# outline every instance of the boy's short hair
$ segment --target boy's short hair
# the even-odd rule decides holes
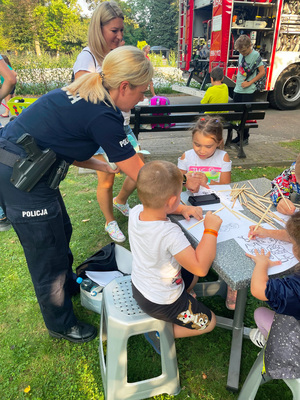
[[[220,67],[217,67],[213,68],[210,74],[210,76],[213,80],[214,81],[221,81],[224,77],[223,69]]]
[[[300,184],[300,154],[299,154],[296,160],[295,168],[295,172],[296,178],[298,183]]]
[[[175,164],[167,161],[157,160],[146,163],[139,172],[137,180],[137,192],[140,200],[145,207],[153,209],[158,209],[163,207],[171,196],[177,196],[182,187],[182,174]]]
[[[250,37],[246,35],[241,35],[236,41],[234,45],[234,48],[238,51],[240,52],[249,49],[251,46],[252,48],[252,43]]]

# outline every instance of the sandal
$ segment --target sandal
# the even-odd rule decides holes
[[[4,118],[8,118],[10,116],[8,115],[1,114],[0,117]]]

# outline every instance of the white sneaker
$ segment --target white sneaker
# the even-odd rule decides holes
[[[258,347],[262,348],[264,347],[266,343],[266,339],[265,338],[261,332],[258,328],[254,328],[256,329],[252,329],[249,334],[250,340]]]
[[[119,210],[123,215],[128,217],[129,216],[130,208],[128,203],[127,201],[125,205],[117,203],[116,201],[116,197],[114,198],[113,199],[113,207]]]
[[[125,241],[126,239],[126,238],[120,229],[116,221],[111,221],[111,222],[107,224],[106,222],[105,226],[105,230],[113,240],[120,243]]]

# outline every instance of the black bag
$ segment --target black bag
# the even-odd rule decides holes
[[[246,76],[246,81],[257,69],[257,74],[258,72],[258,66],[262,61],[265,71],[265,75],[257,81],[254,83],[257,91],[262,91],[265,89],[267,77],[267,64],[263,61],[262,60],[261,56],[258,56],[251,69],[245,60],[245,57],[242,58],[242,66],[247,75]]]
[[[116,243],[112,242],[105,246],[93,255],[87,259],[81,264],[76,268],[76,272],[77,276],[82,278],[86,278],[85,271],[117,271],[118,269],[115,256],[115,244]]]

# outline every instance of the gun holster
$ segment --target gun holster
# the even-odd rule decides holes
[[[57,189],[60,183],[65,177],[66,176],[68,171],[69,165],[65,160],[57,160],[54,165],[48,179],[47,183],[51,189]]]
[[[27,154],[27,158],[22,158],[16,161],[13,166],[13,170],[11,178],[11,181],[14,186],[20,190],[29,192],[45,174],[49,170],[56,160],[56,154],[50,149],[46,149],[42,151],[36,144],[34,138],[27,133],[25,133],[18,139],[17,144],[21,144]]]

